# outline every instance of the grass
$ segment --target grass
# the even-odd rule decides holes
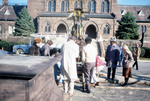
[[[150,61],[150,58],[140,58],[140,60],[143,60]]]

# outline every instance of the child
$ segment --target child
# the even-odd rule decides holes
[[[93,71],[93,77],[91,79],[91,83],[96,85],[97,86],[101,85],[100,84],[97,79],[96,77],[96,73],[101,71],[104,67],[104,63],[103,62],[97,54],[96,58],[96,62],[95,67]]]

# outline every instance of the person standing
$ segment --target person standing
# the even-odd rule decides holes
[[[134,68],[135,64],[136,66],[136,70],[138,70],[138,62],[141,52],[139,45],[140,44],[136,44],[136,46],[133,50],[133,57],[135,62],[134,63],[132,67]]]
[[[69,41],[63,44],[61,48],[61,56],[62,54],[61,66],[62,78],[64,81],[64,85],[65,93],[69,93],[71,97],[72,96],[74,95],[74,81],[78,79],[77,76],[76,60],[76,59],[79,55],[79,46],[75,43],[77,39],[75,36],[72,36],[69,40]]]
[[[42,41],[43,40],[39,38],[35,38],[34,41],[33,45],[30,47],[29,51],[29,55],[34,56],[40,56],[40,46]]]
[[[44,56],[50,56],[50,46],[54,43],[50,40],[46,40],[48,41],[45,43],[46,44],[42,46],[41,51],[41,55]]]
[[[115,44],[116,40],[116,38],[115,37],[111,37],[110,42],[110,44],[107,48],[105,56],[106,65],[108,68],[107,75],[107,79],[105,80],[110,80],[110,76],[111,70],[112,68],[112,80],[114,80],[115,76],[116,69],[117,67],[117,63],[119,60],[119,55],[120,51],[119,53],[119,47]]]
[[[117,67],[121,67],[122,60],[124,53],[122,49],[123,43],[121,43],[119,47],[120,51],[119,49],[120,52],[119,57],[119,66]]]
[[[131,65],[132,67],[131,62],[133,59],[132,54],[128,47],[124,44],[122,50],[124,51],[123,62],[122,60],[123,71],[123,75],[125,79],[125,83],[121,86],[126,86],[128,82],[129,78],[133,77],[132,76]]]
[[[92,39],[89,37],[88,36],[85,40],[86,46],[83,47],[82,54],[82,60],[84,67],[84,72],[86,84],[87,91],[85,92],[90,93],[91,93],[91,89],[90,85],[92,76],[93,76],[93,71],[95,66],[97,51],[96,53],[96,48],[91,45]]]

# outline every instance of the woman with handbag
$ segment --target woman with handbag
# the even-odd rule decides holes
[[[126,86],[128,83],[129,78],[132,78],[132,73],[131,69],[132,65],[131,62],[133,59],[132,54],[128,47],[126,47],[128,46],[124,44],[122,50],[124,51],[123,62],[122,60],[123,71],[123,75],[125,79],[125,83],[121,86]]]

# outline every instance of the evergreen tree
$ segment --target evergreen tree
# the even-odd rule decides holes
[[[119,26],[117,32],[116,30],[116,35],[115,36],[119,39],[139,39],[139,35],[138,31],[139,29],[139,25],[137,25],[136,20],[134,19],[136,19],[133,15],[133,13],[129,12],[126,13],[126,14],[122,16],[121,21],[119,21]]]
[[[23,33],[30,34],[35,32],[36,31],[33,20],[32,20],[31,16],[30,16],[27,8],[26,7],[22,7],[24,8],[19,12],[19,16],[16,21],[15,24],[15,31],[14,35],[17,36],[21,36],[22,34]]]

